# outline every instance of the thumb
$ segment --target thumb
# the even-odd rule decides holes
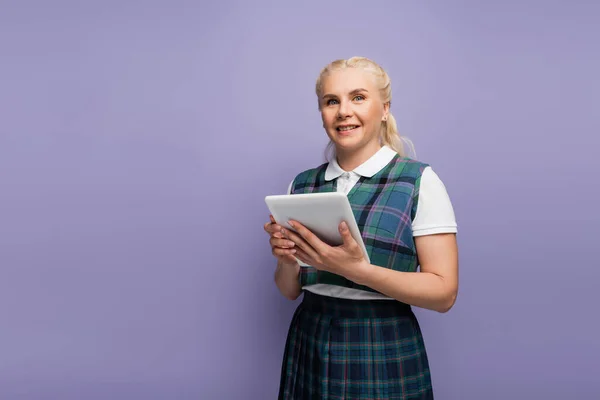
[[[339,226],[339,230],[342,236],[343,242],[345,247],[351,247],[356,244],[356,242],[352,236],[350,231],[345,221],[342,221]]]

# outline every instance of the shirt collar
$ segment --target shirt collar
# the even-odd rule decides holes
[[[366,161],[352,171],[360,176],[371,177],[383,169],[394,157],[397,153],[391,148],[384,145],[372,156]],[[335,155],[328,165],[325,174],[325,180],[329,181],[337,178],[346,172],[338,164],[337,159]]]

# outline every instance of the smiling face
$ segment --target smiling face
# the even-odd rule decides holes
[[[323,79],[319,104],[324,128],[328,136],[335,146],[338,152],[368,151],[374,154],[380,147],[380,138],[382,126],[382,122],[387,116],[389,109],[389,104],[384,104],[381,97],[373,75],[358,68],[346,68],[329,72]]]

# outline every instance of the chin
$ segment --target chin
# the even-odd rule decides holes
[[[363,134],[358,133],[351,135],[341,135],[338,133],[335,137],[336,141],[340,143],[353,143],[357,144],[362,142],[365,138]]]
[[[353,141],[344,140],[340,141],[334,141],[335,148],[339,151],[349,152],[353,152],[361,148],[362,146],[360,141]]]
[[[360,143],[362,139],[362,135],[350,135],[352,136],[345,135],[341,135],[337,132],[334,132],[333,135],[329,135],[330,140],[336,144],[337,145],[343,146],[354,145]]]

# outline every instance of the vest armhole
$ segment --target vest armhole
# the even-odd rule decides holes
[[[428,166],[429,165],[423,164],[419,167],[419,171],[415,180],[414,187],[414,191],[412,200],[411,215],[411,223],[415,219],[418,206],[420,187],[420,186],[422,175],[424,171]]]

